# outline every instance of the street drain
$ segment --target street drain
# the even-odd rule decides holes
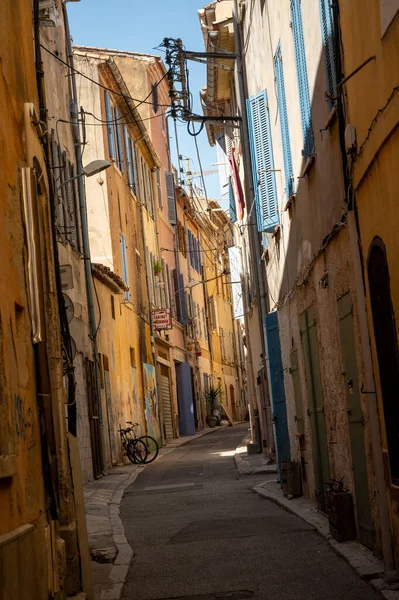
[[[172,597],[168,597],[155,600],[245,600],[254,597],[255,593],[251,590],[238,590],[234,591],[229,591],[217,592],[199,595],[184,596]]]

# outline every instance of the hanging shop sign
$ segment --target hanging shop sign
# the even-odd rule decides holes
[[[153,329],[157,331],[164,330],[168,330],[172,329],[172,326],[170,309],[156,309],[152,311],[152,315]]]

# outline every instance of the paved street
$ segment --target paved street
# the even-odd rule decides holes
[[[182,597],[205,596],[210,599],[227,597],[231,600],[250,598],[273,600],[370,600],[378,598],[369,585],[358,578],[349,566],[333,552],[326,542],[306,523],[252,492],[252,487],[265,479],[265,475],[238,478],[233,456],[236,448],[246,433],[247,424],[215,432],[181,447],[144,470],[133,485],[126,490],[121,506],[121,516],[134,556],[124,591],[123,599],[146,600]]]

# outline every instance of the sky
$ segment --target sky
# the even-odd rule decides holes
[[[165,37],[181,38],[187,50],[205,51],[197,11],[210,0],[153,0],[149,1],[127,0],[72,0],[67,4],[72,38],[76,44],[160,55],[164,56],[161,51],[155,49]],[[190,90],[193,96],[194,109],[198,114],[202,114],[199,99],[199,91],[206,82],[206,66],[190,61],[188,66],[190,75]],[[191,171],[200,171],[193,138],[186,132],[186,126],[178,124],[178,133],[180,152],[183,156],[191,158]],[[217,163],[216,150],[209,146],[205,128],[197,138],[203,170],[218,169],[210,163]],[[220,199],[220,188],[218,174],[205,175],[206,190],[209,198]],[[176,155],[174,133],[171,139],[171,147],[174,158]],[[193,182],[202,187],[198,176]]]

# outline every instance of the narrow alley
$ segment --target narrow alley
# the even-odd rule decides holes
[[[382,600],[399,600],[399,271],[399,168],[399,0],[153,0],[149,2],[93,0],[0,0],[0,481],[0,600]]]
[[[370,600],[378,598],[369,585],[357,577],[350,567],[331,550],[326,543],[309,525],[270,502],[254,494],[251,488],[259,482],[257,477],[239,477],[234,461],[234,452],[247,431],[247,424],[218,431],[178,448],[159,462],[149,466],[125,492],[121,507],[121,515],[129,542],[133,549],[134,555],[123,594],[124,600],[145,600],[175,598],[206,600],[225,598],[233,600],[257,599],[302,600]]]

